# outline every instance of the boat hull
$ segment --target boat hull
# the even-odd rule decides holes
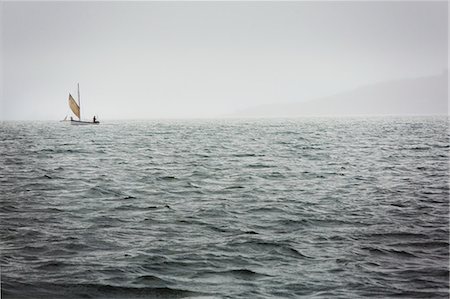
[[[101,123],[98,121],[94,122],[82,121],[74,120],[70,120],[71,124],[74,125],[97,125]]]

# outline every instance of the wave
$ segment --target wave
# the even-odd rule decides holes
[[[44,271],[57,271],[65,267],[67,267],[71,265],[69,264],[64,262],[58,261],[50,261],[48,262],[44,262],[46,263],[37,266],[36,269]]]
[[[311,259],[313,258],[304,254],[299,250],[294,248],[293,246],[286,243],[280,242],[269,241],[258,239],[249,239],[251,240],[237,241],[228,242],[228,246],[240,248],[245,251],[255,251],[264,252],[275,256],[279,256],[292,257],[304,259]]]
[[[134,279],[133,283],[135,284],[148,285],[152,285],[153,287],[158,286],[158,287],[163,286],[167,286],[171,283],[169,281],[162,279],[156,276],[150,275],[143,275]]]
[[[406,239],[410,240],[411,239],[428,239],[429,236],[425,234],[413,232],[386,232],[382,233],[370,233],[365,235],[365,237],[379,239]]]
[[[371,254],[389,256],[397,258],[417,258],[419,257],[415,254],[411,252],[405,250],[389,249],[373,247],[362,247],[361,249],[369,251]]]
[[[228,277],[229,277],[237,279],[250,280],[271,276],[271,275],[260,273],[259,272],[244,268],[237,268],[239,269],[234,269],[214,271],[203,271],[194,275],[194,278],[209,278],[213,276]]]
[[[2,298],[34,298],[38,299],[43,298],[128,298],[132,299],[137,298],[181,298],[205,295],[205,293],[198,292],[168,287],[128,287],[103,284],[62,284],[42,283],[28,284],[12,282],[5,279],[2,283]]]
[[[260,169],[273,168],[276,166],[264,164],[257,163],[259,164],[250,164],[246,165],[247,168],[256,169]]]
[[[221,298],[283,298],[300,296],[326,298],[362,297],[366,294],[381,298],[397,295],[405,297],[439,297],[448,290],[449,233],[448,222],[448,120],[434,121],[411,119],[307,120],[203,123],[199,126],[180,122],[117,122],[96,127],[77,128],[56,124],[24,123],[20,126],[0,124],[0,218],[2,293],[3,298],[166,298],[203,296],[196,291]],[[411,130],[410,124],[427,125],[427,130]]]

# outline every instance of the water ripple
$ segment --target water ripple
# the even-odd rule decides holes
[[[447,118],[420,117],[404,118],[338,118],[285,120],[153,121],[106,122],[99,126],[74,127],[63,123],[39,122],[0,122],[0,193],[2,298],[296,298],[300,297],[327,298],[448,298],[449,282],[449,139]]]

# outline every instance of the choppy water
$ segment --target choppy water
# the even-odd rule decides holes
[[[449,281],[449,140],[447,118],[392,118],[380,118],[225,121],[161,121],[105,122],[98,126],[76,126],[54,122],[4,122],[0,124],[1,262],[2,298],[274,298],[339,298],[394,297],[417,298],[448,297]]]

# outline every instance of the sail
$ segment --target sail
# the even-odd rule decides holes
[[[73,113],[79,118],[80,118],[80,108],[71,95],[69,93],[69,105]]]

